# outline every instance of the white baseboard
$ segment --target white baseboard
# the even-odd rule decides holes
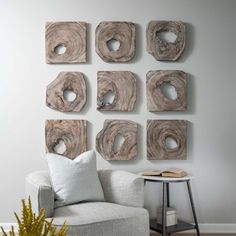
[[[222,233],[229,234],[236,233],[236,224],[199,224],[200,232],[203,233]],[[191,230],[182,232],[183,233],[194,233],[197,231],[193,230]]]
[[[203,233],[236,233],[236,224],[199,224],[200,231]]]
[[[236,224],[199,224],[200,232],[203,233],[236,233]],[[14,226],[14,229],[17,230],[17,224],[15,223],[0,223],[0,227],[3,227],[6,232],[9,232],[11,230],[11,226]],[[194,232],[196,231],[192,230],[190,231],[184,231],[187,233]]]

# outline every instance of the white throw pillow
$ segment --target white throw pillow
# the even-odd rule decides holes
[[[57,154],[51,153],[46,154],[50,174],[53,187],[55,194],[55,208],[58,207],[83,201],[104,201],[104,196],[102,187],[97,173],[96,164],[96,156],[94,151],[88,151],[83,153],[77,157],[73,160],[67,158]]]

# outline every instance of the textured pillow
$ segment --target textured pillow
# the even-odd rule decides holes
[[[94,151],[88,151],[83,153],[77,157],[73,160],[67,158],[57,154],[51,153],[46,154],[50,174],[53,187],[55,194],[55,208],[58,207],[83,201],[104,201],[104,196],[102,187],[97,173],[96,164],[96,157]]]

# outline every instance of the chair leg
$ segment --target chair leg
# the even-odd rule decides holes
[[[197,236],[200,236],[200,232],[199,228],[196,214],[195,209],[193,198],[190,184],[190,182],[188,179],[187,184],[188,190],[191,206],[194,220],[197,233]]]
[[[163,185],[163,196],[162,211],[162,236],[165,236],[166,234],[166,201],[167,199],[166,200],[167,187],[166,189],[167,183],[164,182]]]

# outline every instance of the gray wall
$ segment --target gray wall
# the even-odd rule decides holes
[[[24,195],[24,179],[26,174],[34,170],[46,168],[44,141],[44,120],[49,119],[87,119],[89,123],[89,148],[95,148],[95,136],[102,127],[104,120],[113,118],[128,119],[135,121],[139,124],[139,156],[133,161],[128,162],[110,163],[104,160],[98,154],[98,167],[122,169],[133,171],[174,166],[183,168],[194,174],[196,178],[193,183],[193,189],[196,201],[197,212],[201,223],[236,223],[236,189],[234,184],[236,160],[235,95],[236,84],[235,80],[236,38],[235,26],[236,22],[236,1],[231,0],[217,1],[203,0],[198,1],[182,0],[175,1],[165,0],[151,0],[147,1],[135,0],[121,0],[117,1],[105,0],[49,0],[32,1],[2,0],[0,6],[0,36],[1,54],[0,97],[0,183],[1,189],[0,200],[0,222],[14,222],[13,212],[19,210],[20,200]],[[45,64],[44,37],[44,25],[46,21],[76,21],[88,21],[88,63],[81,65],[49,65]],[[188,101],[189,107],[187,112],[162,113],[158,114],[148,112],[146,108],[145,91],[145,76],[148,70],[177,69],[186,71],[189,75]],[[150,161],[146,160],[145,131],[146,119],[185,119],[189,121],[188,141],[188,161]],[[136,110],[131,113],[103,113],[96,111],[96,70],[129,70],[136,73],[138,80],[138,98]],[[137,23],[137,51],[135,59],[131,62],[122,64],[109,64],[102,61],[95,52],[94,41],[94,31],[98,23],[104,20],[125,20]],[[145,51],[145,27],[150,20],[164,20],[181,20],[187,23],[187,48],[182,58],[177,62],[158,62]],[[71,71],[82,71],[87,77],[89,91],[87,108],[80,114],[65,114],[51,110],[45,106],[45,88],[57,75],[61,71]],[[187,199],[185,186],[179,185],[174,187],[171,193],[172,205],[177,207],[179,214],[186,218],[190,217]],[[151,209],[151,214],[155,215],[157,203],[160,195],[159,186],[147,184],[146,205]]]

